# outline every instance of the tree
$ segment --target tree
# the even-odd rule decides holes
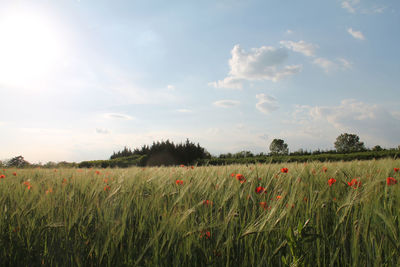
[[[28,166],[26,165],[30,165],[30,163],[24,160],[25,159],[21,156],[16,156],[18,157],[15,157],[11,159],[7,162],[7,167],[19,167],[17,168]]]
[[[355,134],[351,134],[345,133],[340,135],[336,138],[336,142],[334,143],[335,149],[339,152],[344,153],[361,151],[365,150],[364,143],[360,142],[359,138],[360,137]]]
[[[372,150],[373,151],[381,151],[384,149],[379,145],[377,145],[373,147]]]
[[[289,151],[288,149],[288,145],[283,141],[285,140],[279,139],[274,139],[271,143],[269,147],[271,156],[272,155],[288,155]]]

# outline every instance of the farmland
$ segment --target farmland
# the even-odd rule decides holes
[[[326,163],[317,162],[213,166],[135,167],[120,169],[5,169],[0,171],[0,266],[8,266],[226,266],[392,266],[400,266],[400,186],[397,182],[400,177],[400,160],[392,159]]]

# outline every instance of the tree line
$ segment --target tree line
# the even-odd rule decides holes
[[[187,139],[186,142],[177,144],[168,140],[153,142],[152,145],[144,145],[141,147],[132,149],[125,147],[120,151],[114,152],[108,160],[100,160],[84,161],[79,163],[59,162],[49,162],[45,164],[31,164],[25,160],[22,156],[15,157],[9,160],[0,162],[0,167],[40,167],[51,168],[74,167],[103,167],[101,168],[114,167],[146,166],[195,165],[193,164],[203,165],[215,165],[239,163],[266,162],[297,161],[306,161],[310,160],[329,161],[346,160],[379,158],[386,157],[397,157],[400,148],[384,149],[381,146],[377,145],[370,149],[366,148],[364,144],[356,134],[343,133],[337,137],[334,143],[335,150],[319,150],[309,151],[301,149],[289,153],[289,148],[285,141],[281,139],[274,139],[270,144],[269,149],[270,153],[264,153],[254,154],[249,151],[244,151],[233,153],[220,154],[219,156],[211,156],[205,148],[201,147],[199,143],[195,144]]]

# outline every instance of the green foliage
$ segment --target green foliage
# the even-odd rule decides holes
[[[158,166],[165,165],[163,166],[178,165],[182,164],[187,165],[192,164],[196,161],[200,159],[204,159],[210,157],[209,153],[202,147],[198,143],[197,145],[191,142],[187,139],[185,143],[175,144],[169,140],[160,142],[154,142],[150,147],[145,145],[141,149],[137,149],[132,150],[126,147],[121,151],[114,153],[110,158],[110,160],[113,160],[121,158],[127,159],[131,157],[143,157],[139,163],[136,162],[130,166],[134,165],[147,166]],[[116,163],[121,163],[119,162],[113,162]],[[122,167],[122,166],[116,165]]]
[[[222,158],[220,157],[197,161],[197,165],[219,165],[242,164],[269,163],[301,162],[315,161],[324,162],[346,161],[361,160],[381,159],[386,158],[398,158],[400,154],[399,150],[392,149],[392,150],[373,151],[369,151],[343,154],[339,153],[323,153],[319,154],[299,155],[293,154],[289,156],[288,155],[268,156],[258,156],[243,158],[225,158],[227,157]]]
[[[272,155],[286,155],[289,153],[288,146],[284,141],[285,140],[279,139],[273,139],[269,147],[270,153]]]
[[[278,266],[400,266],[400,225],[398,219],[400,215],[400,184],[388,186],[385,179],[390,176],[400,180],[400,174],[392,168],[400,166],[400,160],[387,160],[325,163],[310,162],[306,164],[288,163],[185,168],[177,167],[156,167],[94,170],[82,169],[9,169],[2,173],[6,177],[0,180],[0,266]],[[354,188],[346,184],[353,178],[360,180],[363,186]],[[242,173],[247,181],[241,184],[231,173]],[[263,185],[266,193],[257,194],[254,189]],[[338,180],[331,186],[326,182],[331,178]],[[282,166],[287,167],[289,173],[281,173]],[[176,179],[183,180],[182,186],[175,183]]]
[[[30,165],[31,164],[23,159],[25,158],[21,156],[17,156],[9,160],[6,164],[7,167],[13,167],[22,168]]]
[[[337,151],[341,153],[356,152],[362,151],[366,149],[365,148],[364,143],[359,141],[359,136],[352,134],[345,133],[340,135],[336,138],[334,145]]]

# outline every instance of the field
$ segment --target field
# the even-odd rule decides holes
[[[396,183],[400,176],[400,160],[386,159],[381,160],[326,163],[317,162],[243,165],[208,167],[187,166],[116,169],[10,169],[0,170],[0,266],[234,266],[400,266],[400,184]]]

